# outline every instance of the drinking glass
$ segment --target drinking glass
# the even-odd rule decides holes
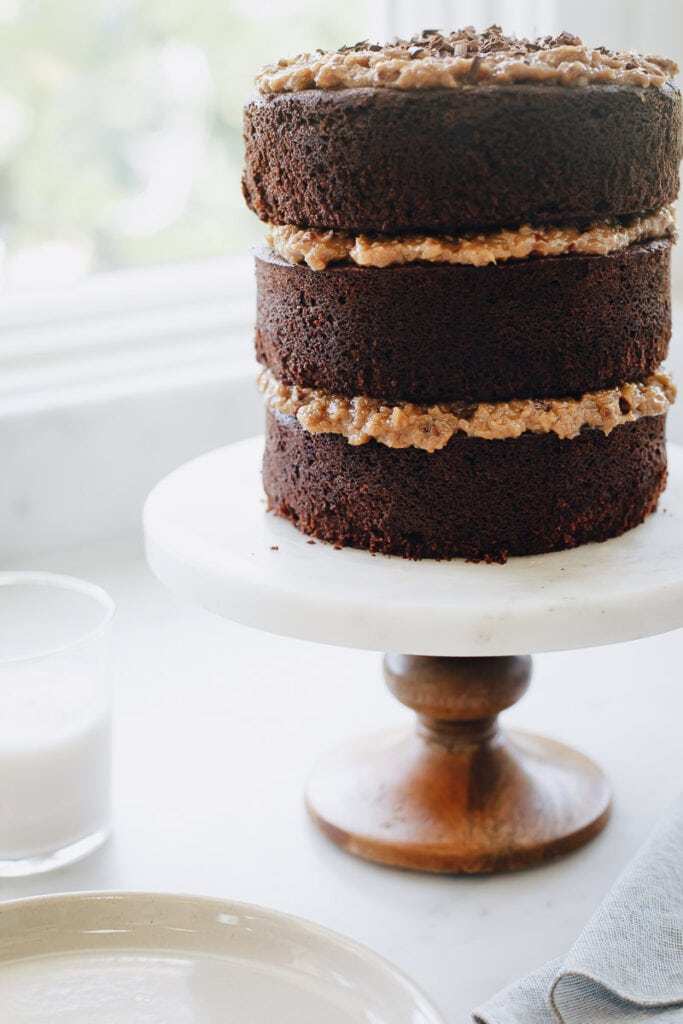
[[[72,577],[39,572],[1,572],[0,581],[0,877],[25,875],[51,870],[84,856],[99,846],[107,835],[110,819],[111,699],[107,668],[108,638],[115,604],[100,587]]]

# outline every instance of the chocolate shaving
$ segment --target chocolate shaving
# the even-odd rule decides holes
[[[580,45],[581,41],[578,37],[564,30],[560,35],[556,37],[555,45]]]
[[[467,78],[468,82],[475,82],[481,63],[481,57],[477,54],[473,59]]]
[[[565,30],[556,36],[547,35],[533,40],[505,35],[499,25],[492,25],[480,33],[471,26],[448,33],[433,28],[425,29],[408,40],[395,40],[389,45],[391,49],[404,50],[412,57],[422,56],[425,51],[441,55],[473,56],[504,52],[520,57],[538,52],[564,46],[582,46],[581,38]],[[342,54],[353,52],[381,52],[385,47],[365,39],[350,45],[340,47],[337,52]],[[596,51],[606,56],[617,56],[616,52],[600,45]],[[663,66],[668,63],[660,58]]]

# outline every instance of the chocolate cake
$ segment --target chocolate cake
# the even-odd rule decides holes
[[[245,106],[245,196],[250,207],[269,224],[268,243],[257,255],[258,305],[256,347],[268,417],[263,479],[270,509],[319,539],[410,557],[503,559],[614,537],[639,524],[655,507],[666,478],[664,417],[676,391],[661,365],[670,341],[670,260],[681,148],[681,102],[670,60],[589,48],[569,34],[532,41],[507,38],[495,27],[484,32],[425,33],[411,40],[308,54],[264,68],[257,78],[258,95]]]

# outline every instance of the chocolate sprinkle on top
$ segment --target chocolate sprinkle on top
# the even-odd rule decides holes
[[[322,51],[281,60],[262,69],[256,80],[259,90],[263,93],[360,87],[377,87],[409,89],[470,87],[476,84],[507,84],[515,82],[540,82],[551,85],[619,84],[643,87],[661,87],[679,70],[675,62],[661,57],[613,51],[605,47],[589,48],[579,37],[565,31],[556,36],[545,36],[533,40],[505,35],[495,24],[480,33],[470,27],[448,33],[429,28],[407,40],[396,40],[381,46],[364,40],[335,51]]]

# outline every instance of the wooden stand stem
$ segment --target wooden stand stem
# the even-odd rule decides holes
[[[601,771],[586,757],[557,742],[522,733],[502,733],[496,720],[499,713],[520,699],[529,685],[532,659],[528,656],[460,658],[388,654],[383,667],[390,692],[418,714],[416,732],[382,734],[355,741],[323,759],[312,773],[307,790],[307,806],[314,821],[333,841],[356,855],[390,865],[429,871],[477,873],[514,870],[547,861],[583,845],[601,830],[609,815],[609,788]]]

